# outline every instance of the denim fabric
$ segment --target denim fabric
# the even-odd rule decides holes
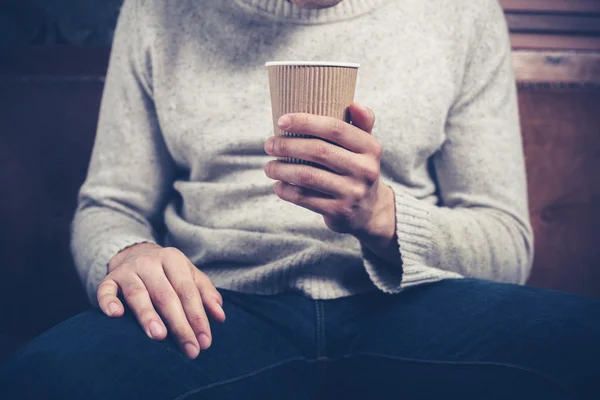
[[[113,320],[94,310],[78,315],[51,329],[17,352],[0,369],[0,394],[2,399],[169,399],[386,399],[600,399],[600,300],[553,291],[467,279],[444,281],[413,288],[396,295],[377,292],[331,300],[312,300],[294,292],[272,296],[259,296],[222,290],[227,321],[223,324],[212,323],[214,345],[195,360],[188,360],[170,339],[160,342],[147,338],[131,314]]]

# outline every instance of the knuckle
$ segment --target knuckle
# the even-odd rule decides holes
[[[185,300],[191,300],[199,297],[199,292],[196,286],[192,285],[184,285],[183,287],[179,288],[177,292],[178,292],[180,299]]]
[[[346,124],[344,121],[335,119],[336,120],[333,120],[331,124],[330,131],[332,135],[334,138],[338,138],[344,135],[345,133],[346,128]]]
[[[173,247],[167,247],[159,250],[158,253],[159,257],[163,259],[167,259],[181,256],[182,253],[177,249]]]
[[[296,186],[288,186],[284,191],[282,194],[282,197],[290,201],[295,203],[299,203],[302,199],[302,196],[300,191],[298,187]]]
[[[104,291],[108,292],[112,291],[112,281],[105,278],[106,279],[102,280],[98,287],[98,291]]]
[[[175,297],[173,293],[170,290],[162,289],[153,293],[153,301],[160,307],[166,306],[168,304],[173,301],[174,301]]]
[[[139,267],[147,267],[153,265],[157,263],[157,260],[155,256],[148,254],[142,254],[135,259],[135,265]]]
[[[334,219],[332,218],[336,218],[337,215],[336,210],[337,208],[333,206],[332,207],[328,207],[324,209],[322,215],[327,218]]]
[[[124,295],[127,297],[133,298],[142,296],[146,295],[147,291],[145,287],[142,285],[135,283],[133,284],[129,284],[124,290]]]
[[[196,330],[201,330],[205,328],[206,326],[207,321],[208,321],[206,316],[200,313],[199,313],[189,317],[188,316],[188,321],[193,329]]]
[[[117,266],[111,271],[109,273],[105,278],[105,279],[109,278],[115,280],[115,281],[124,275],[129,273],[136,268],[136,263],[133,261],[129,260],[120,264]]]
[[[381,159],[381,158],[383,154],[383,148],[380,142],[379,141],[375,141],[373,145],[373,153],[378,160]]]
[[[112,287],[100,286],[99,286],[96,292],[96,299],[97,297],[99,303],[102,303],[109,300],[109,299],[113,299],[117,297],[117,293],[114,291]]]
[[[362,174],[366,181],[370,183],[374,183],[378,179],[380,174],[380,170],[378,166],[373,163],[368,163],[363,166],[362,170]]]
[[[332,152],[332,156],[338,159],[340,164],[348,168],[348,169],[352,169],[353,165],[354,165],[354,161],[349,153],[339,148],[335,148]]]
[[[327,160],[331,157],[332,153],[331,149],[327,143],[319,140],[315,145],[314,154],[317,158],[319,161]]]
[[[280,138],[276,138],[275,140],[275,144],[274,148],[275,148],[277,154],[284,155],[288,154],[289,146],[289,141],[285,139]]]
[[[301,131],[307,131],[309,127],[309,122],[310,122],[308,114],[302,114],[302,115],[298,117],[297,124]]]
[[[354,213],[352,208],[346,205],[342,205],[338,207],[336,214],[337,218],[343,220],[347,220],[351,219]]]
[[[366,187],[363,185],[353,185],[350,191],[351,195],[353,201],[361,200],[366,197],[367,191]]]
[[[191,266],[192,270],[193,277],[196,283],[204,284],[206,282],[212,286],[212,282],[208,276],[202,271],[196,267],[194,267],[196,266],[192,267]]]
[[[187,338],[188,336],[193,337],[193,332],[190,332],[191,328],[188,321],[187,320],[184,322],[175,322],[171,324],[171,329],[176,336],[180,338]]]
[[[318,180],[316,173],[311,170],[312,169],[306,168],[302,168],[298,173],[298,179],[300,184],[305,185],[314,185]]]
[[[202,279],[208,279],[210,282],[210,279],[206,273],[205,273],[200,269],[196,267],[194,267],[194,270],[197,275]]]
[[[98,291],[96,296],[99,304],[102,305],[108,302],[109,300],[114,298],[115,297],[111,294],[107,293],[102,293],[99,291]]]

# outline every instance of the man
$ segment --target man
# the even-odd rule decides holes
[[[86,398],[442,398],[572,398],[588,396],[599,373],[593,366],[600,353],[600,301],[567,294],[523,287],[531,265],[533,244],[527,209],[525,177],[509,41],[501,9],[495,1],[415,0],[180,0],[126,0],[115,37],[95,147],[73,226],[73,253],[91,300],[101,308],[77,316],[52,329],[16,354],[1,371],[0,386],[13,397]],[[309,114],[287,114],[277,122],[285,132],[316,135],[317,139],[270,137],[271,125],[265,61],[299,59],[360,62],[357,98],[369,108],[354,103],[350,108],[351,124]],[[327,166],[327,170],[273,160],[291,156]]]

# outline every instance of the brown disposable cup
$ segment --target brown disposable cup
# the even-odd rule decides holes
[[[287,62],[270,62],[266,63],[269,79],[274,133],[279,136],[312,137],[308,135],[299,135],[283,131],[278,127],[277,122],[283,114],[300,112],[332,117],[349,122],[348,108],[354,100],[357,77],[359,65],[351,63],[327,62],[303,62],[289,61]],[[284,158],[279,161],[316,165],[307,161],[290,158]]]

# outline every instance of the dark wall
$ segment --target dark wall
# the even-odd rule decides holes
[[[111,43],[119,10],[123,0],[0,0],[0,46],[65,44],[80,45],[107,45]]]

